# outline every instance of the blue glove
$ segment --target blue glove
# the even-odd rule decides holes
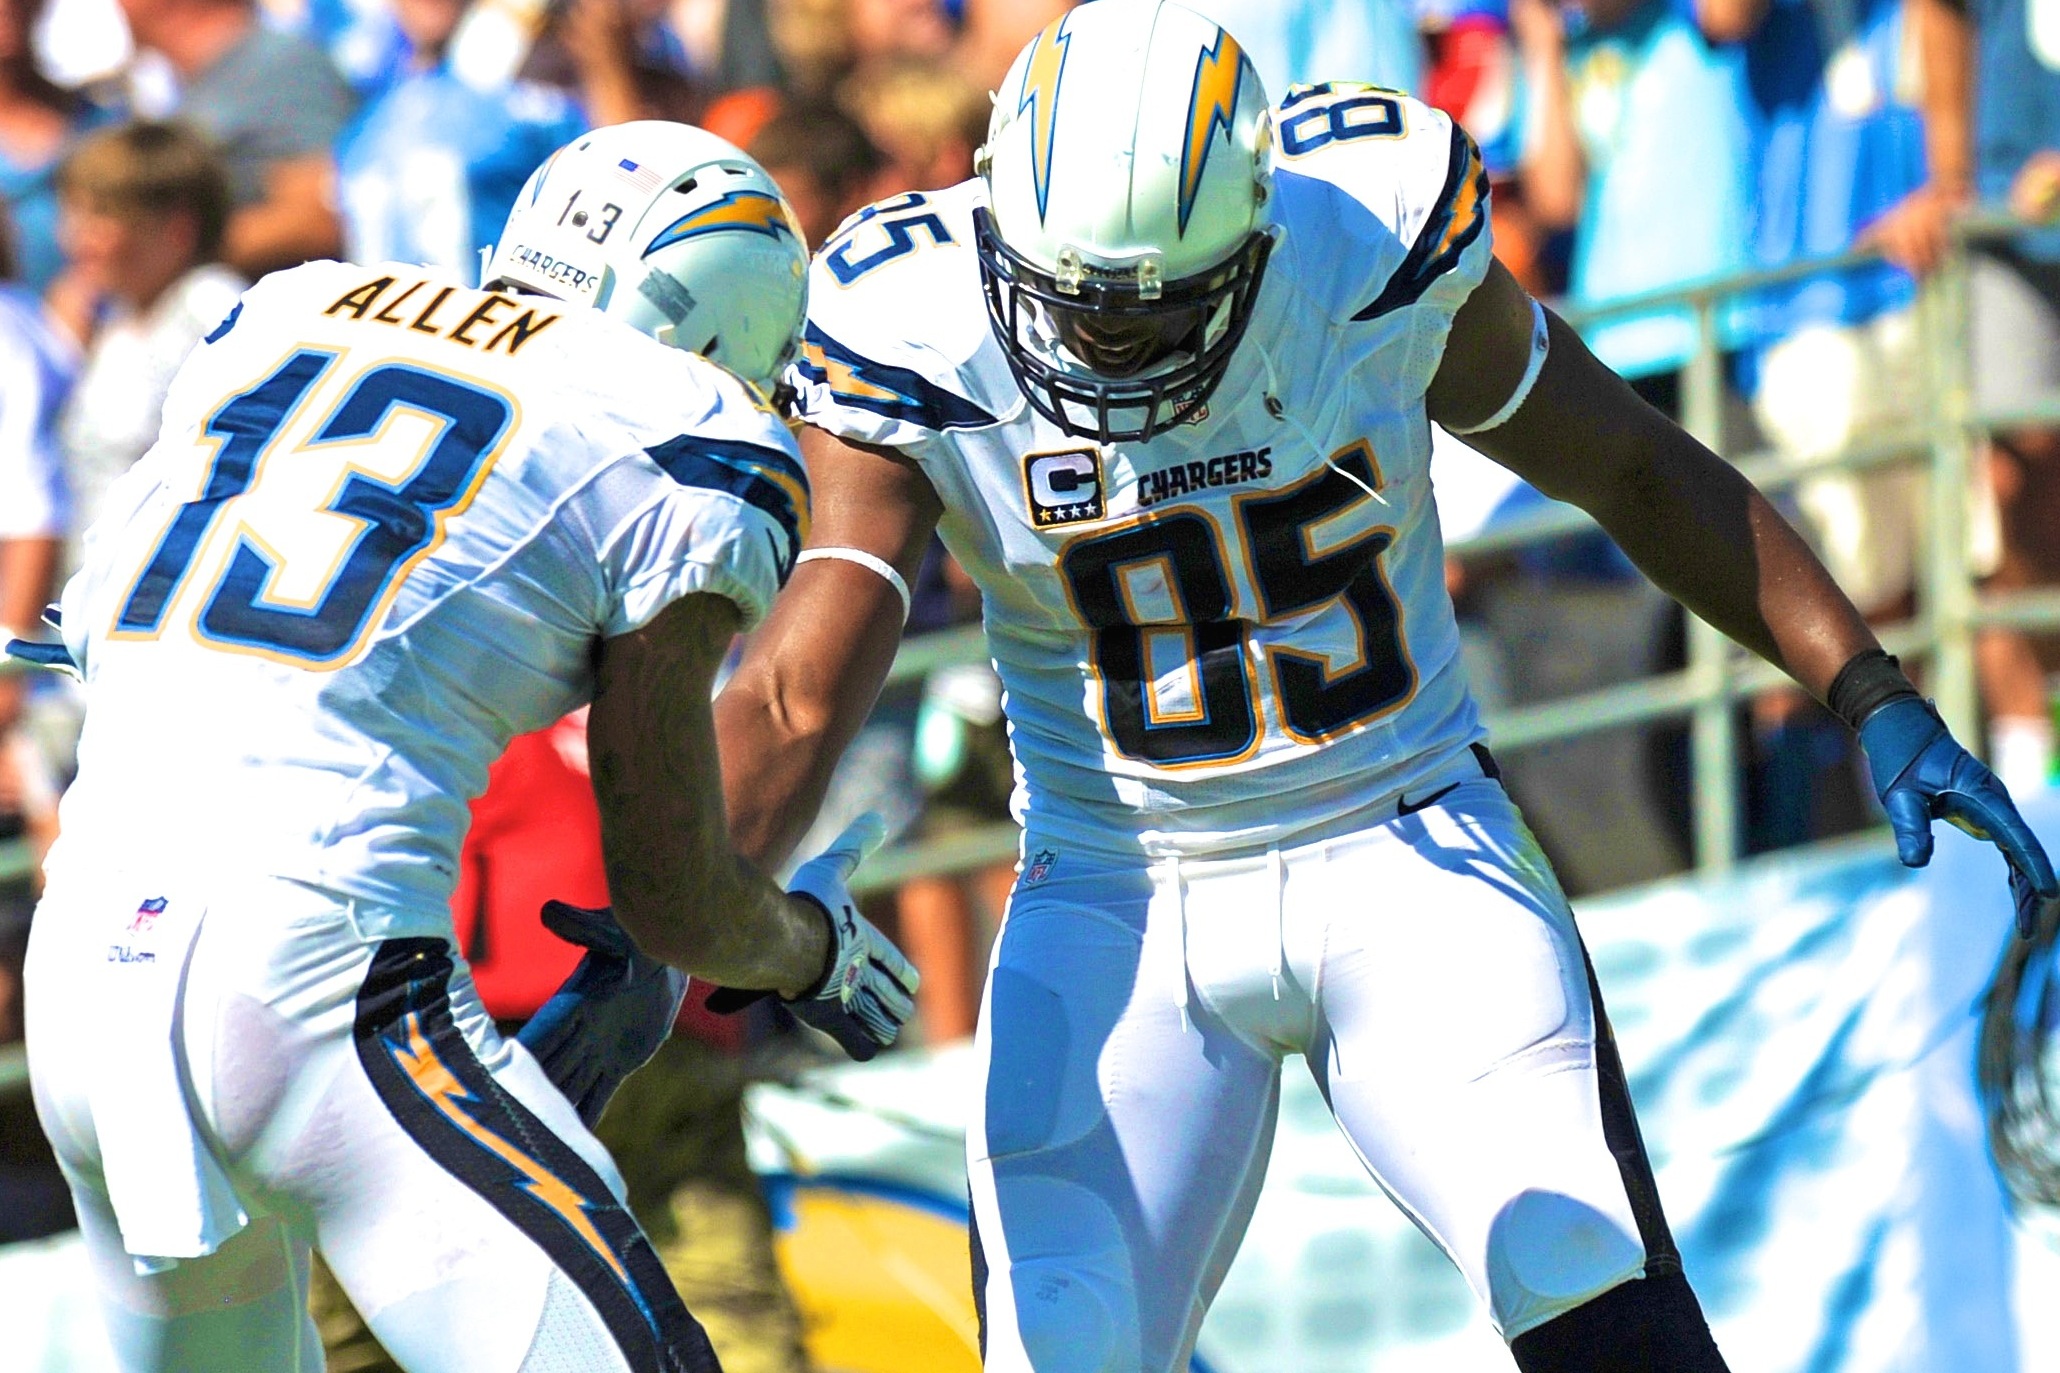
[[[899,949],[859,913],[848,886],[849,878],[864,856],[884,841],[885,823],[877,813],[868,812],[850,825],[829,847],[796,870],[786,890],[821,910],[830,928],[831,947],[823,975],[816,985],[785,1004],[803,1022],[829,1035],[855,1060],[866,1061],[895,1040],[912,1011],[920,976]],[[729,1013],[752,1003],[769,993],[720,988],[705,1003],[712,1012]]]
[[[2041,905],[2060,896],[2060,882],[2040,842],[2024,822],[2005,788],[1990,770],[1955,740],[1928,701],[1904,695],[1874,710],[1858,729],[1876,791],[1894,829],[1900,861],[1907,867],[1923,867],[1934,851],[1930,822],[1940,818],[1978,839],[1994,843],[2006,857],[2019,934],[2029,939],[2035,931]]]
[[[686,975],[641,953],[606,908],[590,910],[551,900],[542,909],[543,923],[558,937],[588,950],[572,973],[517,1036],[590,1128],[595,1126],[620,1083],[653,1056],[670,1033],[688,987]]]

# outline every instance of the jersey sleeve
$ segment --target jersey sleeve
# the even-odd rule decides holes
[[[601,552],[606,591],[600,632],[609,637],[639,629],[675,600],[697,592],[719,595],[736,604],[748,628],[762,620],[791,571],[808,528],[810,495],[807,478],[791,434],[776,417],[756,405],[741,383],[725,378],[706,411],[680,433],[649,444],[620,467],[619,492],[634,489],[638,497],[609,535]]]
[[[1400,93],[1339,84],[1295,90],[1278,110],[1277,184],[1290,230],[1285,248],[1295,258],[1296,274],[1319,299],[1332,322],[1341,326],[1400,326],[1440,348],[1452,316],[1485,276],[1492,258],[1489,182],[1480,152],[1466,132],[1442,112]]]
[[[810,268],[809,314],[799,355],[787,374],[802,418],[819,429],[855,442],[916,452],[953,431],[991,426],[1005,405],[987,396],[976,362],[990,336],[962,188],[929,196],[904,196],[856,215],[819,251]]]

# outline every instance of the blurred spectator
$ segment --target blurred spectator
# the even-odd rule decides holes
[[[845,0],[854,60],[861,67],[872,62],[894,58],[938,59],[947,54],[957,38],[953,18],[937,0]]]
[[[1337,81],[1361,81],[1414,93],[1422,90],[1423,48],[1415,14],[1406,0],[1191,0],[1191,6],[1225,28],[1243,45],[1272,102],[1279,103],[1293,85]]]
[[[820,248],[844,219],[884,194],[881,178],[887,163],[857,121],[830,105],[798,102],[773,115],[746,147],[775,180],[797,214],[811,250]]]
[[[687,69],[711,91],[725,93],[756,88],[779,88],[785,82],[771,34],[767,0],[673,0],[667,20],[687,57]]]
[[[1892,247],[1909,266],[1929,267],[1943,249],[1946,211],[1966,198],[1969,170],[1963,118],[1956,137],[1931,137],[1923,101],[1940,93],[1929,55],[1952,40],[1924,19],[1937,0],[1866,0],[1827,9],[1799,0],[1699,0],[1698,19],[1713,42],[1744,40],[1757,175],[1755,257],[1763,267],[1840,253],[1870,239]],[[1878,264],[1767,291],[1755,303],[1754,333],[1766,342],[1756,358],[1755,413],[1763,429],[1785,455],[1806,464],[1920,421],[1924,387],[1913,313],[1914,283],[1906,270]],[[1878,621],[1909,614],[1923,514],[1921,472],[1902,468],[1820,478],[1798,487],[1796,499],[1821,556],[1860,609]]]
[[[42,293],[63,264],[57,241],[56,165],[75,133],[107,117],[77,92],[60,89],[38,67],[31,40],[45,7],[45,0],[0,0],[0,195],[11,209],[17,277],[32,292]]]
[[[307,0],[298,6],[297,26],[324,49],[340,72],[361,98],[371,98],[404,74],[410,47],[391,5],[382,0]],[[266,7],[274,19],[280,18],[281,5],[266,0]]]
[[[699,123],[709,94],[688,77],[686,52],[664,21],[664,0],[569,0],[550,12],[550,18],[519,74],[526,80],[556,86],[577,96],[590,125],[598,127],[640,119],[663,119]]]
[[[790,93],[803,98],[827,98],[837,82],[854,64],[849,12],[842,0],[767,0],[770,32]]]
[[[1576,306],[1596,305],[1744,267],[1750,221],[1742,68],[1737,53],[1715,51],[1672,0],[1509,0],[1508,19],[1522,67],[1520,197],[1498,186],[1497,235],[1514,214],[1535,248],[1547,235],[1572,230],[1567,297]],[[1681,615],[1637,577],[1605,541],[1579,537],[1527,551],[1501,566],[1468,571],[1465,610],[1485,631],[1483,648],[1497,655],[1511,703],[1527,705],[1680,666],[1684,642]],[[1690,851],[1686,730],[1665,725],[1607,733],[1513,754],[1504,773],[1572,887],[1593,889],[1658,875],[1679,865]],[[1676,308],[1584,328],[1597,354],[1664,412],[1681,414],[1680,371],[1698,339],[1690,312]],[[1455,4],[1450,11],[1456,24],[1481,8]],[[1542,499],[1525,489],[1505,509]],[[1541,284],[1544,274],[1534,256],[1526,273]],[[1597,843],[1597,836],[1627,836],[1623,842]]]
[[[1560,284],[1547,262],[1546,249],[1552,233],[1531,212],[1519,174],[1522,148],[1521,89],[1517,51],[1509,25],[1507,0],[1417,0],[1417,16],[1423,35],[1426,64],[1421,95],[1426,102],[1444,111],[1465,128],[1479,146],[1492,188],[1491,208],[1495,255],[1534,296],[1559,295]]]
[[[1944,251],[1948,212],[1966,198],[1970,170],[1964,117],[1932,117],[1954,82],[1937,78],[1940,54],[1964,67],[1964,33],[1956,40],[1925,19],[1937,0],[1860,0],[1829,8],[1799,0],[1697,0],[1697,21],[1711,42],[1744,42],[1756,183],[1754,257],[1769,268],[1877,242],[1908,268],[1927,271]],[[1904,268],[1882,263],[1762,292],[1752,305],[1757,352],[1747,357],[1747,385],[1761,429],[1786,458],[1804,466],[1919,424],[1925,388],[1913,308],[1915,283]],[[1899,467],[1815,478],[1794,488],[1797,511],[1830,572],[1869,618],[1882,623],[1912,614],[1925,511],[1922,469]],[[1780,688],[1753,703],[1755,765],[1748,788],[1754,848],[1824,837],[1823,815],[1861,819],[1851,797],[1852,747],[1847,730],[1798,691]],[[1821,803],[1834,795],[1846,803],[1835,813]]]
[[[26,290],[0,286],[0,637],[42,638],[40,616],[54,597],[70,507],[55,423],[77,367],[77,353],[46,326],[40,306]],[[65,766],[34,730],[39,685],[27,674],[0,675],[0,838],[27,833],[43,849],[54,836],[56,791]]]
[[[960,7],[960,32],[953,63],[970,83],[983,92],[998,88],[1016,54],[1041,30],[1071,7],[1075,0],[962,0]]]
[[[1589,306],[1746,267],[1750,220],[1742,69],[1736,52],[1718,52],[1668,0],[1588,0],[1579,7],[1545,0],[1512,0],[1510,12],[1530,89],[1523,174],[1528,202],[1543,224],[1575,230],[1568,299]],[[1674,374],[1693,351],[1696,330],[1685,309],[1604,324],[1587,332],[1597,354],[1663,409],[1679,414]]]
[[[2060,207],[2060,33],[2050,5],[2027,0],[1971,0],[1968,6],[1978,37],[1974,116],[1977,188],[1984,202],[2004,204],[2028,218],[2051,221]],[[1983,411],[2007,411],[2060,397],[2060,227],[2017,235],[1984,248],[1974,259],[1972,280],[1974,404]],[[2060,583],[2060,432],[2048,425],[2004,425],[1991,444],[1990,467],[2002,517],[2002,556],[1992,586],[2007,590]],[[2016,631],[1988,630],[1978,644],[1984,694],[1991,718],[1993,763],[2012,788],[2043,784],[2053,763],[2053,737],[2043,647]]]
[[[987,93],[969,84],[953,65],[943,60],[901,57],[860,68],[841,88],[839,97],[889,163],[875,196],[946,188],[972,176],[974,151],[984,142],[991,106]]]
[[[61,421],[61,439],[75,500],[74,531],[81,532],[95,519],[107,488],[155,442],[171,378],[192,347],[230,314],[245,282],[219,260],[232,216],[227,178],[205,138],[180,123],[136,122],[100,131],[81,142],[59,171],[63,237],[77,294],[97,303],[92,313],[77,321],[88,340],[85,365]]]
[[[176,72],[181,88],[178,112],[212,139],[225,167],[235,207],[223,238],[222,259],[249,277],[341,252],[341,228],[333,203],[332,147],[350,116],[354,101],[349,87],[321,49],[308,38],[260,24],[253,0],[120,0],[137,46],[160,54]]]
[[[394,0],[394,13],[411,47],[404,74],[368,105],[338,145],[337,160],[346,257],[359,262],[400,261],[444,269],[469,284],[477,281],[481,250],[494,242],[527,176],[555,150],[588,127],[580,112],[563,92],[530,81],[482,91],[454,74],[445,61],[450,41],[466,8],[466,0]]]
[[[770,34],[791,91],[804,96],[826,96],[850,73],[903,58],[944,63],[983,94],[999,85],[1013,59],[1035,34],[1070,8],[1073,0],[864,0],[765,0]]]

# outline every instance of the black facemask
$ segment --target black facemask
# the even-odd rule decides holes
[[[1062,290],[1056,278],[1011,249],[1000,236],[987,209],[973,211],[977,249],[991,322],[1015,378],[1034,408],[1069,434],[1104,442],[1142,441],[1172,428],[1195,414],[1220,382],[1249,321],[1272,242],[1266,234],[1256,231],[1228,261],[1205,273],[1166,283],[1156,298],[1142,298],[1135,280],[1086,276],[1074,290]],[[1065,370],[1040,357],[1025,336],[1039,314],[1051,321],[1058,338],[1092,368],[1099,354],[1110,362],[1110,374]],[[1138,376],[1175,351],[1187,355],[1180,365]],[[1212,320],[1227,307],[1228,320],[1213,342],[1206,342]],[[1093,336],[1098,323],[1110,326],[1100,341]]]

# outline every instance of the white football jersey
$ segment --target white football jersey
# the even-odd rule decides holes
[[[985,197],[980,181],[878,204],[848,223],[815,259],[804,352],[791,373],[808,421],[842,438],[898,449],[920,464],[944,503],[942,538],[983,591],[988,643],[1005,687],[1019,774],[1017,809],[1045,836],[1141,844],[1148,852],[1192,853],[1304,833],[1408,787],[1482,734],[1462,672],[1429,476],[1430,436],[1424,401],[1454,315],[1490,263],[1486,179],[1473,143],[1440,112],[1395,93],[1342,84],[1294,91],[1279,109],[1270,213],[1277,238],[1249,327],[1220,386],[1194,420],[1144,442],[1100,444],[1064,433],[1028,405],[989,326],[970,215]]]
[[[89,709],[55,863],[115,861],[201,874],[222,869],[292,878],[397,909],[443,909],[474,796],[510,737],[544,727],[589,699],[596,641],[637,629],[686,593],[723,595],[755,623],[790,570],[809,513],[806,480],[787,427],[730,373],[595,312],[537,297],[475,291],[421,268],[323,262],[272,275],[251,288],[173,379],[158,443],[113,488],[62,602],[64,636],[84,675]]]

